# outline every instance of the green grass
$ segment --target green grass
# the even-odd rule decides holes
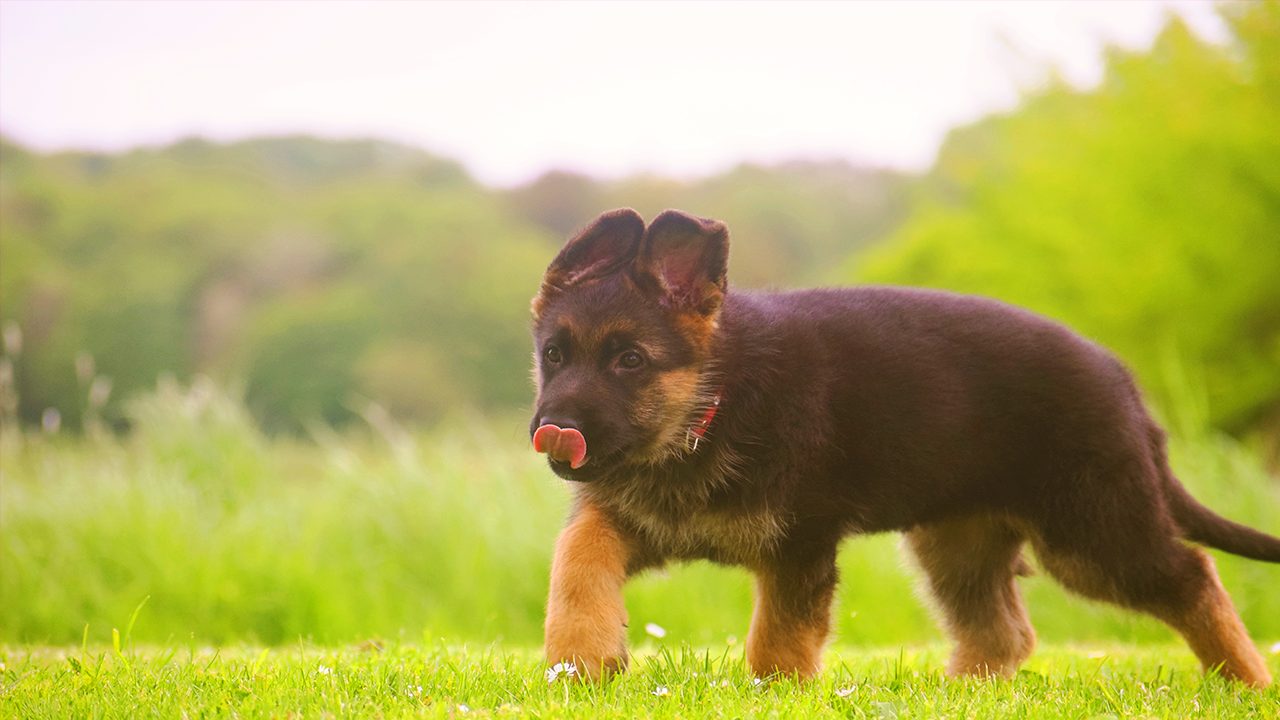
[[[208,387],[168,387],[132,406],[136,427],[128,438],[50,436],[4,428],[0,525],[0,717],[398,716],[667,717],[1276,717],[1280,712],[1278,689],[1257,692],[1201,675],[1191,654],[1155,621],[1072,598],[1043,576],[1022,583],[1043,646],[1010,682],[947,682],[940,674],[948,648],[913,593],[914,573],[902,564],[894,536],[852,539],[843,549],[836,638],[823,675],[813,684],[754,684],[741,661],[750,612],[750,578],[743,571],[695,563],[638,578],[626,589],[636,661],[630,673],[600,688],[546,681],[538,650],[552,543],[568,506],[568,491],[528,448],[523,419],[459,419],[432,434],[409,434],[371,413],[369,432],[336,434],[318,426],[307,441],[261,437],[240,405]],[[1280,497],[1251,450],[1230,439],[1188,433],[1171,447],[1176,470],[1197,496],[1235,520],[1280,533]],[[1267,649],[1280,638],[1280,576],[1275,566],[1218,555],[1219,569],[1255,640]],[[668,630],[662,642],[644,633],[649,622]],[[1280,657],[1265,653],[1275,674]]]
[[[203,384],[190,389],[169,386],[134,404],[135,430],[128,438],[52,436],[3,429],[3,490],[0,494],[0,642],[78,646],[87,626],[89,642],[104,643],[146,597],[132,634],[139,642],[288,645],[301,639],[329,646],[377,637],[415,642],[423,638],[524,647],[539,645],[552,543],[566,512],[570,493],[529,447],[523,418],[458,421],[430,435],[408,434],[372,414],[370,432],[338,435],[318,427],[312,440],[269,440],[257,432],[241,405]],[[696,563],[638,577],[626,590],[633,644],[644,642],[648,622],[665,627],[669,643],[725,648],[745,636],[751,608],[750,577],[742,570]],[[872,647],[943,640],[913,592],[915,574],[902,563],[895,536],[850,539],[842,550],[842,584],[834,623],[841,644]],[[1229,438],[1203,437],[1173,443],[1174,466],[1198,497],[1231,519],[1280,534],[1280,496],[1253,453]],[[1042,641],[1174,642],[1173,634],[1151,619],[1070,597],[1044,575],[1022,581],[1032,618]],[[1280,567],[1218,554],[1218,569],[1255,640],[1268,645],[1280,638]]]
[[[826,718],[1177,718],[1273,718],[1280,714],[1280,684],[1259,692],[1199,673],[1191,654],[1178,647],[1054,647],[1040,650],[1015,678],[1005,681],[946,680],[941,673],[946,649],[938,646],[874,651],[840,648],[827,653],[825,673],[803,686],[787,680],[759,685],[748,676],[740,652],[650,646],[637,655],[630,672],[599,687],[548,679],[536,652],[481,645],[472,647],[391,645],[328,649],[303,644],[274,649],[240,646],[218,650],[177,647],[133,653],[126,643],[122,651],[0,647],[0,716],[11,718],[78,717],[375,717]],[[1269,655],[1272,672],[1280,672],[1280,657]]]
[[[894,536],[853,539],[843,547],[836,641],[819,682],[754,685],[742,665],[742,645],[750,613],[750,577],[740,570],[697,563],[639,577],[626,590],[637,661],[628,675],[601,688],[546,682],[538,650],[551,547],[568,505],[569,491],[528,447],[523,420],[462,418],[429,435],[406,433],[373,412],[369,431],[337,434],[317,426],[308,440],[267,439],[256,431],[241,405],[203,384],[189,389],[170,385],[133,405],[135,429],[128,437],[46,435],[3,428],[0,550],[0,717],[399,716],[666,717],[1278,717],[1277,689],[1258,693],[1200,674],[1189,651],[1153,620],[1071,598],[1042,575],[1022,582],[1043,646],[1011,682],[943,681],[947,646],[913,593],[914,573],[902,563]],[[1186,433],[1171,446],[1176,469],[1197,496],[1228,517],[1280,533],[1280,497],[1252,451],[1231,439]],[[1256,641],[1268,649],[1280,638],[1280,573],[1276,566],[1217,555],[1220,572]],[[667,629],[662,642],[645,634],[649,622]]]

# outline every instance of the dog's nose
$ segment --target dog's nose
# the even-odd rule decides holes
[[[573,414],[559,411],[555,408],[539,408],[533,416],[529,429],[531,439],[538,429],[543,426],[552,425],[562,429],[572,429],[582,433],[583,429],[582,424]]]
[[[564,429],[575,429],[580,430],[579,424],[572,418],[557,414],[547,414],[539,417],[538,426],[549,425],[554,425]]]

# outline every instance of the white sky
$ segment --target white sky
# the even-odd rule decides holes
[[[1203,2],[810,3],[182,2],[66,2],[3,0],[0,4],[0,133],[36,148],[116,150],[197,135],[223,141],[267,134],[305,133],[334,138],[379,137],[402,142],[462,161],[481,181],[501,185],[520,183],[556,167],[610,178],[643,171],[682,176],[710,174],[747,160],[834,159],[911,169],[927,168],[948,128],[1015,105],[1019,88],[1041,81],[1050,65],[1081,88],[1100,80],[1104,44],[1146,49],[1169,12],[1177,12],[1203,37],[1224,43],[1227,29]]]

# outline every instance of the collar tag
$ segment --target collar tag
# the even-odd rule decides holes
[[[715,416],[722,399],[723,388],[716,393],[711,405],[698,422],[686,431],[685,447],[686,451],[691,453],[696,451],[700,441],[706,432]]]

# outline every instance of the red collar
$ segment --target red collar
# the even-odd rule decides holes
[[[717,390],[710,406],[697,423],[687,431],[685,447],[688,452],[696,451],[699,443],[709,427],[721,403],[724,391],[722,387]]]

